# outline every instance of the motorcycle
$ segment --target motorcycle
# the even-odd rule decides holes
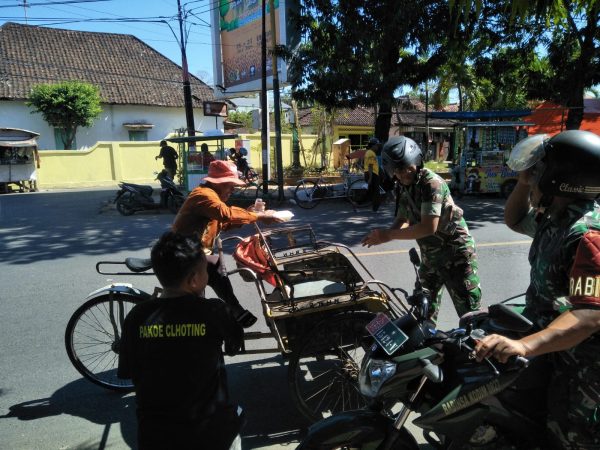
[[[364,409],[343,412],[326,418],[310,427],[298,450],[319,449],[377,449],[398,450],[419,449],[417,441],[405,425],[411,411],[420,414],[412,423],[422,429],[425,440],[436,449],[486,449],[545,448],[545,399],[547,372],[544,359],[512,358],[505,364],[487,359],[478,363],[472,354],[476,341],[489,333],[499,333],[515,338],[529,332],[533,324],[504,302],[490,306],[487,312],[472,313],[460,319],[459,327],[446,332],[439,331],[427,318],[429,299],[420,282],[417,269],[420,262],[415,250],[411,249],[410,256],[418,277],[412,295],[400,288],[393,288],[402,293],[410,306],[402,317],[391,321],[386,315],[379,315],[365,328],[375,341],[365,355],[359,374],[359,389],[369,403]]]
[[[126,216],[133,215],[136,211],[162,209],[167,209],[176,215],[185,200],[185,196],[179,189],[174,182],[169,176],[166,169],[157,174],[156,180],[160,181],[161,189],[159,202],[153,198],[153,187],[148,185],[141,185],[123,182],[119,183],[120,190],[118,191],[114,202],[119,213]]]

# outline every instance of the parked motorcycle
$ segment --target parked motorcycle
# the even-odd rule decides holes
[[[179,189],[174,182],[169,176],[166,169],[157,174],[156,180],[160,182],[161,187],[160,198],[158,201],[153,197],[153,187],[148,185],[141,185],[123,182],[119,183],[120,190],[117,193],[115,200],[116,208],[121,214],[126,216],[134,214],[136,211],[162,209],[167,209],[173,213],[177,213],[185,200],[185,196]]]
[[[459,328],[444,332],[435,329],[434,324],[426,319],[429,301],[418,278],[419,257],[413,248],[410,253],[418,277],[412,296],[400,288],[410,306],[407,314],[393,321],[380,314],[366,328],[376,341],[364,357],[359,376],[360,391],[370,402],[364,409],[343,412],[329,417],[311,426],[307,435],[297,449],[378,449],[399,450],[418,449],[417,441],[405,425],[411,411],[421,414],[412,423],[423,429],[425,440],[436,449],[500,449],[545,448],[545,398],[547,373],[543,358],[532,360],[531,367],[525,358],[512,358],[506,365],[489,359],[479,362],[474,359],[473,350],[476,341],[488,333],[498,333],[517,338],[532,328],[531,322],[503,303],[491,306],[488,312],[473,313],[462,319]]]

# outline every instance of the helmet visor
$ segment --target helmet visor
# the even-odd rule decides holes
[[[545,154],[544,147],[544,142],[547,138],[547,134],[538,134],[526,138],[517,143],[513,149],[507,162],[507,164],[513,171],[523,171],[530,168],[543,158]]]
[[[382,156],[382,165],[385,172],[387,176],[391,179],[393,179],[395,175],[395,172],[396,168],[400,168],[400,165],[391,159],[389,155],[387,153],[383,153]]]

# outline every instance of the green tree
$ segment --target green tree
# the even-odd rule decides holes
[[[228,116],[228,120],[235,123],[243,124],[244,128],[253,129],[252,122],[252,115],[250,112],[236,111],[229,111]]]
[[[536,68],[533,63],[527,82],[528,98],[550,99],[569,107],[569,111],[566,122],[566,129],[579,129],[583,116],[583,100],[587,90],[600,83],[600,0],[539,0],[504,2],[496,2],[501,5],[492,16],[483,14],[490,3],[483,0],[455,0],[451,5],[459,22],[476,17],[481,25],[498,34],[502,34],[506,37],[513,35],[520,39],[512,39],[518,48],[525,48],[532,45],[545,47],[547,55]],[[526,30],[521,35],[518,30]]]
[[[344,107],[352,108],[361,105],[377,107],[377,115],[374,119],[375,135],[384,140],[388,138],[395,90],[404,85],[416,86],[435,77],[438,67],[447,61],[447,46],[453,43],[448,37],[451,30],[455,33],[454,39],[466,39],[464,27],[452,30],[452,20],[447,2],[439,0],[401,0],[391,3],[385,0],[335,0],[327,2],[320,0],[302,0],[299,15],[294,18],[303,36],[303,43],[289,57],[294,98],[301,103],[310,102],[318,103],[328,109]]]
[[[90,127],[101,112],[99,89],[95,86],[87,83],[75,81],[67,81],[55,84],[41,84],[34,86],[25,104],[33,108],[32,113],[41,113],[44,119],[50,126],[64,130],[63,139],[64,149],[71,149],[78,127]]]

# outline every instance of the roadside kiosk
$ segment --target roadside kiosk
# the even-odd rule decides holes
[[[227,151],[223,141],[237,138],[238,134],[220,134],[209,136],[205,135],[201,136],[188,136],[176,137],[165,139],[169,142],[178,144],[178,149],[180,164],[180,184],[184,186],[185,190],[189,192],[199,185],[202,179],[206,177],[208,172],[208,166],[210,161],[206,160],[198,146],[202,143],[210,143],[211,147],[210,151],[214,159],[228,160]]]
[[[17,187],[20,192],[31,191],[37,191],[37,170],[40,166],[40,161],[37,146],[37,140],[39,134],[31,131],[15,128],[0,128],[0,193],[12,192],[13,185]]]
[[[437,117],[444,114],[444,118],[451,118],[460,120],[455,126],[453,154],[454,154],[453,185],[459,194],[499,193],[506,198],[514,188],[517,182],[518,173],[509,168],[506,163],[515,144],[528,136],[528,127],[535,124],[518,119],[531,114],[531,110],[510,110],[508,111],[485,111],[442,113],[432,113],[432,117]]]

